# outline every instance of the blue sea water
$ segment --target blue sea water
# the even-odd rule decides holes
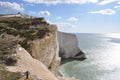
[[[76,34],[79,42],[79,46],[81,49],[86,55],[87,59],[83,61],[73,61],[66,63],[62,65],[61,64],[60,70],[63,74],[64,76],[69,77],[75,77],[79,80],[120,80],[120,34],[87,34],[79,33],[81,34]]]

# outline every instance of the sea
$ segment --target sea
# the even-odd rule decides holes
[[[101,34],[85,33],[78,33],[76,34],[78,39],[80,49],[84,52],[87,58],[87,59],[83,61],[79,61],[73,60],[75,61],[70,61],[61,65],[60,68],[60,72],[66,77],[74,77],[78,79],[79,80],[120,80],[120,34]]]

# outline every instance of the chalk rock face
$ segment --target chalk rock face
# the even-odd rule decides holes
[[[76,35],[73,34],[60,32],[58,30],[58,37],[59,47],[59,51],[60,57],[64,58],[68,58],[79,59],[85,59],[85,55],[84,54],[80,49],[78,46],[78,43]]]
[[[60,64],[60,60],[61,62],[59,55],[59,49],[57,37],[57,27],[54,25],[50,25],[48,26],[52,28],[48,28],[50,29],[54,28],[56,30],[51,30],[52,33],[48,33],[47,36],[46,34],[44,38],[40,39],[33,40],[31,47],[31,53],[33,57],[39,60],[45,65],[46,65],[46,67],[50,69],[56,76],[57,74],[58,68]]]

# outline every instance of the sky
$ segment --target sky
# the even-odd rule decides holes
[[[25,14],[26,14],[37,17],[44,17],[48,22],[52,24],[56,24],[58,26],[58,30],[60,31],[74,33],[120,33],[120,0],[0,0],[0,14],[12,14],[20,12],[20,13]]]

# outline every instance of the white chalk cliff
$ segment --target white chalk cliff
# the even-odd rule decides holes
[[[80,49],[78,46],[78,43],[77,38],[75,34],[66,33],[60,32],[58,30],[58,36],[57,34],[58,38],[59,46],[59,51],[60,57],[64,58],[68,58],[79,59],[85,59],[86,58],[84,54]]]

